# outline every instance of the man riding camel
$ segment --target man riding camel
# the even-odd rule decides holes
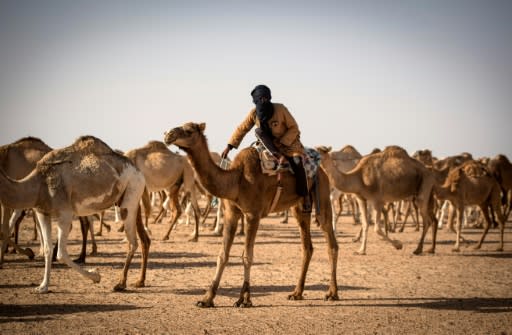
[[[235,130],[222,154],[222,158],[226,158],[230,150],[238,147],[247,133],[256,125],[255,134],[258,139],[279,161],[282,165],[287,159],[293,171],[296,179],[296,191],[298,195],[303,197],[303,212],[311,212],[311,202],[308,187],[306,174],[303,161],[305,153],[304,148],[300,141],[300,133],[298,125],[292,115],[283,104],[271,102],[271,91],[266,85],[258,85],[252,90],[251,94],[255,107],[249,113],[243,122]]]

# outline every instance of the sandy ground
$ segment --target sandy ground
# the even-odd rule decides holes
[[[286,297],[293,289],[298,277],[301,251],[299,233],[294,218],[287,224],[280,224],[281,218],[274,216],[263,220],[258,233],[252,277],[252,294],[253,308],[233,308],[243,280],[242,255],[243,237],[237,236],[231,252],[230,264],[225,271],[215,303],[215,309],[201,309],[195,306],[213,277],[221,239],[212,234],[209,227],[202,227],[199,243],[187,242],[192,226],[179,225],[169,241],[160,241],[168,224],[151,224],[152,240],[146,285],[143,289],[130,287],[123,294],[111,291],[119,276],[126,254],[126,244],[122,242],[124,235],[113,230],[98,238],[98,255],[87,259],[86,268],[98,268],[102,276],[100,284],[94,284],[66,266],[54,263],[49,295],[32,293],[43,277],[44,261],[39,257],[32,261],[21,255],[7,255],[0,279],[0,334],[223,334],[512,334],[512,230],[507,223],[504,252],[495,252],[498,236],[496,228],[491,231],[481,251],[473,251],[468,244],[462,244],[462,251],[456,254],[451,251],[455,236],[446,229],[439,231],[437,254],[418,256],[411,255],[420,235],[408,224],[405,232],[392,235],[404,243],[403,250],[396,250],[378,238],[371,227],[366,257],[353,254],[360,246],[351,241],[358,229],[346,215],[338,223],[337,239],[340,247],[338,267],[339,301],[323,301],[329,278],[326,244],[319,228],[314,226],[312,230],[315,250],[307,277],[304,301],[288,301]],[[77,256],[80,246],[78,224],[74,224],[70,237],[69,254]],[[32,224],[26,220],[22,226],[21,244],[31,246],[37,252],[39,242],[29,242]],[[140,257],[138,252],[129,274],[128,284],[133,285],[139,275]],[[480,229],[465,229],[463,236],[474,242],[479,237]]]

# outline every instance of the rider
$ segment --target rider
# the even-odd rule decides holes
[[[300,133],[298,125],[292,115],[283,104],[271,102],[271,91],[266,85],[258,85],[252,90],[251,94],[255,107],[249,113],[243,122],[235,130],[222,154],[222,158],[226,158],[230,150],[238,147],[247,133],[256,125],[255,135],[271,153],[278,159],[281,165],[287,159],[296,177],[296,191],[299,196],[303,197],[303,212],[311,212],[311,202],[308,189],[306,173],[304,168],[303,159],[305,153],[304,148],[300,141]]]

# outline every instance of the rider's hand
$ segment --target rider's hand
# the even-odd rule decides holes
[[[229,151],[234,147],[229,144],[228,144],[222,153],[221,156],[222,159],[226,159],[229,153]]]

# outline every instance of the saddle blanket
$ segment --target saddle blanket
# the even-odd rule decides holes
[[[283,172],[288,171],[293,173],[289,163],[287,161],[284,165],[280,166],[278,160],[272,155],[270,151],[265,148],[258,140],[253,145],[259,153],[260,157],[262,172],[269,175],[274,175],[279,172]],[[320,165],[320,154],[314,149],[309,147],[305,147],[305,156],[303,157],[304,167],[308,178],[312,178],[315,176]],[[298,157],[294,157],[295,163],[299,163]]]

